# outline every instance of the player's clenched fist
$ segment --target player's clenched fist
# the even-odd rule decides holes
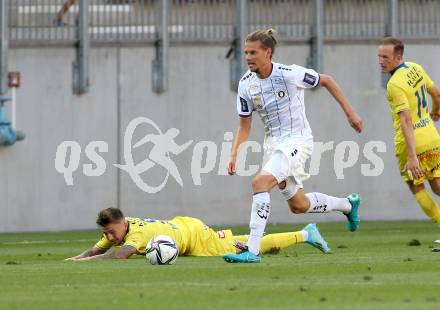
[[[355,112],[353,112],[349,117],[348,115],[348,120],[352,128],[353,128],[357,131],[355,132],[361,133],[363,129],[363,122],[359,115]]]
[[[236,158],[232,158],[232,156],[229,160],[228,165],[228,174],[230,175],[234,175],[236,172]]]
[[[432,120],[434,121],[438,121],[440,118],[440,113],[436,112],[431,112],[430,115]]]

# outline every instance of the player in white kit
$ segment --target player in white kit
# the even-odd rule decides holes
[[[293,213],[325,213],[338,210],[347,216],[349,231],[356,231],[360,221],[358,210],[361,200],[357,194],[352,194],[346,198],[339,198],[316,192],[304,194],[303,183],[309,176],[304,169],[305,163],[313,151],[313,135],[305,114],[304,99],[304,89],[323,86],[332,94],[343,110],[351,126],[359,133],[363,130],[362,120],[347,101],[340,87],[331,77],[297,65],[284,65],[271,61],[277,42],[273,28],[263,31],[255,31],[247,36],[244,51],[249,70],[240,80],[238,89],[237,106],[240,121],[228,165],[228,174],[235,174],[236,159],[240,146],[249,136],[253,111],[257,111],[263,122],[265,130],[265,141],[264,145],[266,162],[261,171],[252,181],[253,197],[250,224],[250,233],[246,248],[241,254],[227,254],[223,256],[227,262],[260,263],[259,246],[270,212],[270,192],[277,184]]]

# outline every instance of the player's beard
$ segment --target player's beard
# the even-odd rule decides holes
[[[260,72],[259,68],[254,66],[254,67],[252,70],[249,66],[249,70],[254,73],[259,74]]]
[[[250,71],[253,72],[257,73],[258,71],[258,65],[257,67],[255,63],[249,63],[247,64]]]

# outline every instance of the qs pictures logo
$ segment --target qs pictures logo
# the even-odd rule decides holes
[[[202,185],[202,176],[211,173],[221,176],[227,175],[227,166],[232,146],[233,132],[225,132],[220,146],[213,141],[203,140],[196,143],[192,140],[179,143],[180,130],[176,128],[171,128],[163,132],[157,124],[147,117],[137,117],[130,122],[125,131],[123,142],[123,157],[124,163],[116,163],[111,166],[126,172],[136,186],[144,192],[152,194],[160,192],[171,178],[181,186],[185,186],[180,171],[175,159],[184,152],[189,152],[192,145],[190,168],[193,184],[197,186]],[[323,152],[334,151],[333,169],[337,179],[344,179],[344,170],[355,166],[360,157],[360,147],[355,141],[343,141],[337,144],[331,141],[325,143],[319,142],[314,142],[314,151],[310,160],[309,171],[311,175],[318,175]],[[79,169],[82,151],[81,145],[76,141],[64,141],[57,146],[55,161],[55,170],[64,176],[65,183],[69,186],[74,186],[74,173]],[[83,175],[92,177],[101,176],[107,171],[107,162],[101,155],[108,152],[110,146],[104,141],[92,141],[84,148],[84,153],[90,162],[82,165]],[[384,162],[378,154],[386,152],[386,144],[382,141],[369,141],[363,147],[362,153],[364,158],[368,163],[361,164],[360,171],[363,176],[378,176],[384,171]],[[249,152],[262,154],[262,145],[255,141],[246,141],[242,146],[236,162],[236,175],[241,176],[252,176],[260,170],[261,166],[257,164],[246,164]],[[149,173],[154,166],[163,171],[159,180],[155,179],[155,184],[151,184],[147,181]],[[138,141],[133,141],[136,132],[141,125],[152,129]],[[141,153],[142,157],[137,163],[133,154],[133,150],[139,154],[143,145],[149,145],[148,151]]]

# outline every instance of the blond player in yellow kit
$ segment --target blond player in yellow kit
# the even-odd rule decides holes
[[[231,230],[214,231],[198,219],[189,217],[176,217],[169,221],[125,217],[120,209],[114,208],[108,208],[99,212],[97,222],[103,232],[103,236],[93,247],[78,255],[65,260],[112,259],[125,259],[134,254],[145,254],[145,246],[151,238],[157,235],[168,235],[176,241],[180,256],[220,256],[233,251],[242,251],[248,236],[233,236]],[[294,244],[306,242],[326,253],[330,251],[326,242],[320,234],[315,224],[308,224],[302,231],[271,234],[267,235],[261,239],[262,253],[267,252],[273,249],[282,249]],[[111,252],[106,252],[113,246],[121,246],[118,250]]]
[[[440,137],[433,122],[440,120],[440,88],[436,86],[422,67],[415,63],[403,61],[404,44],[399,38],[387,37],[381,40],[378,53],[379,61],[382,72],[392,74],[387,84],[387,97],[392,115],[395,132],[395,150],[399,168],[403,179],[408,185],[417,202],[424,212],[440,227],[440,208],[431,195],[426,191],[424,183],[428,181],[434,193],[440,196]],[[428,93],[432,100],[432,107],[430,113],[428,109]]]

